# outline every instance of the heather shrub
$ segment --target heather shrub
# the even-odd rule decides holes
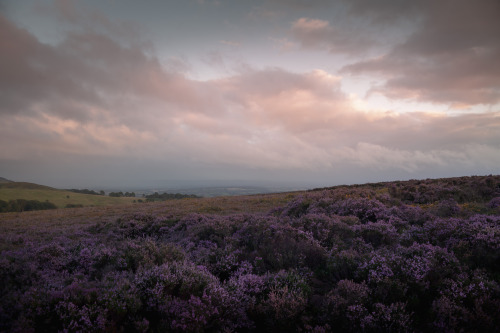
[[[387,207],[379,201],[375,199],[371,200],[367,198],[347,198],[347,199],[334,202],[328,207],[328,213],[333,214],[344,216],[350,216],[350,215],[358,217],[361,223],[376,222],[377,220],[386,216],[385,212],[386,212]]]
[[[411,326],[411,314],[407,313],[405,307],[405,303],[396,302],[388,305],[380,303],[375,303],[371,310],[371,312],[363,318],[359,318],[354,317],[355,320],[359,322],[359,327],[364,330],[368,331],[399,332],[405,332],[409,330]]]
[[[258,330],[273,331],[284,331],[296,329],[300,324],[300,316],[304,311],[307,305],[308,297],[311,291],[308,281],[310,277],[308,273],[294,270],[286,271],[282,270],[274,274],[267,274],[264,280],[263,292],[258,303],[250,314],[256,325]]]
[[[72,331],[91,332],[104,331],[106,327],[106,317],[107,309],[106,309],[94,304],[90,304],[78,305],[70,301],[69,302],[61,301],[56,308],[56,313],[61,321],[62,331]]]
[[[427,220],[431,219],[431,215],[420,207],[419,206],[402,205],[395,207],[390,209],[390,217],[394,218],[398,218],[409,223],[411,225],[416,225],[420,226],[424,224]]]
[[[65,266],[65,262],[67,261],[68,254],[65,248],[58,244],[53,242],[46,245],[41,246],[37,251],[36,255],[36,259],[39,266],[47,265],[57,270],[61,270]]]
[[[434,315],[434,319],[433,323],[435,329],[447,331],[455,331],[460,330],[482,332],[492,332],[498,330],[498,319],[500,315],[500,302],[498,298],[500,294],[500,290],[498,282],[489,280],[483,273],[476,271],[472,273],[461,273],[453,278],[445,280],[439,292],[439,297],[433,302],[432,307]]]
[[[237,233],[238,246],[244,248],[244,252],[251,254],[253,256],[245,258],[251,262],[256,257],[261,258],[264,269],[272,271],[297,267],[304,265],[313,269],[323,265],[326,258],[326,250],[311,235],[284,223],[279,223],[275,218],[269,217],[265,217],[245,224]]]
[[[190,238],[193,241],[210,241],[215,243],[219,246],[223,246],[226,237],[230,236],[234,231],[233,225],[236,222],[232,219],[221,217],[200,215],[198,214],[190,214],[179,221],[179,226],[185,227],[186,233],[186,237]],[[240,218],[244,220],[244,217],[235,216],[234,218],[237,222]]]
[[[152,267],[160,265],[167,262],[176,261],[182,261],[185,256],[184,251],[174,244],[170,243],[159,243],[147,238],[146,240],[140,242],[134,241],[127,241],[125,246],[121,252],[122,256],[117,261],[117,265],[121,269],[132,270],[133,272],[137,271],[140,267]]]
[[[491,208],[496,208],[500,207],[500,197],[496,197],[492,199],[488,202],[488,207]]]
[[[328,216],[323,214],[313,214],[309,213],[309,214],[301,216],[300,218],[294,219],[287,221],[291,226],[303,232],[307,233],[311,235],[313,239],[317,240],[323,245],[328,245],[329,241],[330,235],[334,226],[334,220]]]
[[[397,243],[399,239],[399,235],[393,223],[389,223],[380,219],[379,221],[375,222],[370,222],[361,225],[357,225],[354,229],[363,239],[367,243],[371,244],[375,248],[379,247],[383,245],[385,246],[392,245]]]
[[[408,331],[411,326],[411,314],[407,313],[406,307],[404,303],[398,302],[387,305],[380,303],[371,303],[370,289],[365,282],[361,283],[357,283],[350,280],[340,280],[337,285],[327,296],[327,302],[325,307],[328,312],[326,317],[331,327],[336,327],[340,331],[347,331],[352,332],[361,331],[376,332],[380,331],[389,332],[401,332]]]
[[[140,295],[133,281],[135,276],[125,273],[110,273],[103,278],[103,284],[104,288],[98,297],[99,302],[106,310],[106,331],[145,331],[149,326],[149,321],[141,316],[143,304],[141,301]]]
[[[264,332],[289,331],[325,332],[404,332],[453,331],[494,332],[500,325],[500,218],[497,202],[500,195],[500,176],[486,176],[345,186],[304,192],[301,196],[287,195],[289,202],[268,212],[248,212],[224,215],[220,207],[216,215],[193,213],[170,213],[161,208],[164,203],[139,205],[136,213],[113,216],[92,209],[89,216],[74,217],[74,225],[66,225],[66,212],[56,214],[51,228],[22,214],[11,215],[14,220],[0,227],[0,332],[72,331],[91,332],[249,331]],[[202,212],[208,206],[199,206],[195,211]]]
[[[207,324],[209,320],[217,314],[218,310],[212,306],[212,294],[209,290],[217,287],[219,281],[203,267],[193,265],[187,262],[173,262],[154,267],[139,273],[136,278],[135,285],[141,300],[147,310],[146,318],[150,325],[156,326],[160,329],[166,329],[199,330]]]
[[[299,217],[307,212],[310,205],[310,202],[303,196],[299,196],[286,206],[281,213],[282,216],[297,217]]]
[[[135,284],[140,293],[148,305],[155,307],[163,302],[169,296],[173,296],[187,299],[192,295],[197,296],[201,296],[206,287],[213,283],[218,283],[218,280],[212,275],[202,266],[196,266],[187,262],[172,262],[151,268],[138,273],[136,277]]]
[[[435,208],[434,210],[434,214],[441,217],[451,217],[457,215],[460,211],[460,207],[457,202],[453,199],[444,199],[446,200],[441,200]]]
[[[307,297],[299,290],[290,289],[286,284],[284,287],[275,287],[270,290],[267,300],[263,303],[263,307],[266,308],[266,313],[271,313],[277,323],[273,324],[281,328],[280,329],[288,327],[292,328],[297,326],[293,324],[290,325],[301,312],[303,312],[307,304]]]
[[[329,255],[326,268],[327,274],[332,282],[329,283],[334,283],[346,279],[351,279],[355,278],[358,268],[363,260],[363,255],[357,251],[353,249],[348,249],[339,251],[335,250],[332,250]]]
[[[27,324],[36,331],[59,331],[63,330],[74,331],[86,331],[103,330],[104,328],[106,309],[101,306],[98,301],[99,290],[94,283],[84,280],[75,279],[65,286],[62,286],[47,279],[44,283],[32,287],[23,295],[22,304],[24,310],[23,314],[14,325],[15,328],[20,329]]]
[[[157,239],[163,236],[164,233],[168,231],[168,228],[178,221],[169,217],[138,213],[130,216],[125,216],[117,219],[116,222],[106,225],[97,224],[88,230],[94,233],[101,233],[103,229],[108,230],[122,238],[134,239],[137,238],[153,238]]]
[[[351,280],[340,280],[335,288],[331,291],[330,295],[329,295],[331,299],[335,300],[336,305],[344,304],[349,305],[359,304],[363,304],[367,302],[369,295],[369,289],[365,282],[357,283]]]

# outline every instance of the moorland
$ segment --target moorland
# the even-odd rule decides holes
[[[500,325],[500,176],[481,176],[403,181],[333,187],[297,192],[232,197],[192,198],[147,203],[98,206],[0,214],[0,331],[162,332],[167,331],[198,331],[397,332],[495,332]]]
[[[48,203],[52,205],[44,209],[60,208],[82,206],[105,206],[132,203],[135,199],[130,197],[116,197],[101,195],[93,195],[74,192],[77,190],[66,190],[58,189],[47,186],[25,182],[0,181],[0,212],[2,212],[1,206],[5,206],[11,201],[15,202],[19,200],[35,202],[39,204],[42,203]],[[24,210],[37,210],[35,206],[35,209],[21,209]]]

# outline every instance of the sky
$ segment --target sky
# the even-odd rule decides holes
[[[0,176],[17,181],[29,181],[57,187],[141,186],[158,183],[199,185],[203,184],[319,186],[411,179],[496,174],[500,172],[500,0],[445,0],[441,1],[361,0],[169,0],[165,1],[99,0],[0,0]]]

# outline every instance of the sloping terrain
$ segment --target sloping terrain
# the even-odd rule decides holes
[[[119,198],[96,195],[90,195],[52,188],[47,186],[24,182],[8,182],[4,183],[0,183],[0,200],[7,201],[21,199],[27,200],[48,201],[54,204],[59,208],[63,208],[69,205],[96,206],[101,206],[121,204],[132,203],[135,198]]]
[[[234,197],[206,198],[132,205],[0,214],[0,326],[0,331],[214,331],[417,332],[438,331],[495,332],[500,324],[500,175],[429,180],[418,180],[326,188],[304,192]]]
[[[2,183],[6,183],[13,182],[5,178],[1,177],[0,178],[0,184]]]

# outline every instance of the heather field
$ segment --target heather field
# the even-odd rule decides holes
[[[476,176],[430,180],[417,180],[325,188],[302,192],[232,197],[198,198],[151,203],[0,214],[0,332],[181,332],[221,331],[260,332],[495,332],[500,326],[500,176]]]

